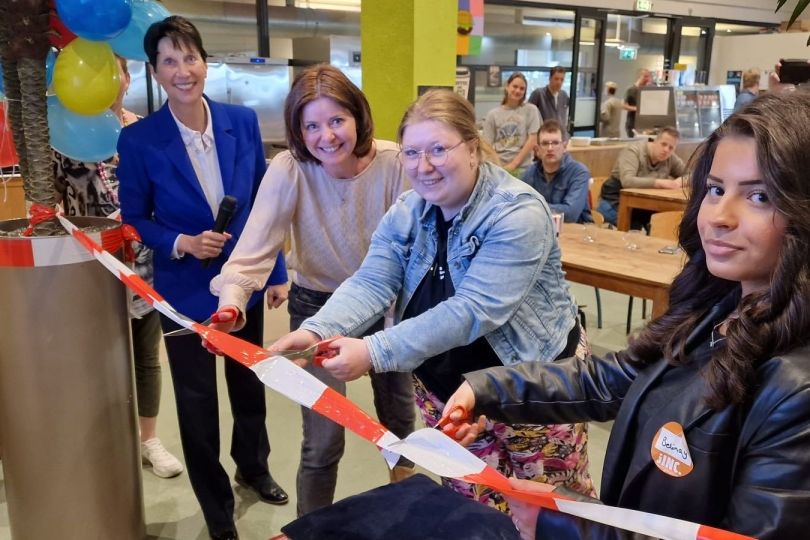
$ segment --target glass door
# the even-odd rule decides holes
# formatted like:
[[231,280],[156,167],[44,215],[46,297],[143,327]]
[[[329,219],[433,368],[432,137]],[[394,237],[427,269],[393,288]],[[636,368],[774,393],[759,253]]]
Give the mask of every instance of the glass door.
[[683,25],[681,29],[680,48],[678,58],[679,67],[683,68],[680,81],[682,85],[701,84],[706,84],[708,80],[709,63],[711,54],[711,41],[713,40],[714,28],[714,24],[702,26]]
[[573,133],[581,135],[595,135],[599,124],[599,113],[601,101],[603,96],[602,85],[603,46],[605,38],[605,30],[606,16],[604,12],[598,12],[594,10],[579,10],[577,14],[577,21],[574,38],[575,44],[572,71],[577,75],[570,86],[572,91],[570,112],[573,123]]

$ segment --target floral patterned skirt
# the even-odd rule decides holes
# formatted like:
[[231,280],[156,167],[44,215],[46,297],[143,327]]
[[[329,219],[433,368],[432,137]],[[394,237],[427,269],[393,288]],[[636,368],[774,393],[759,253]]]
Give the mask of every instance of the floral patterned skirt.
[[[587,423],[545,425],[523,424],[505,424],[487,420],[485,431],[468,447],[469,451],[506,476],[532,480],[555,485],[562,485],[588,496],[596,496],[588,468],[587,443]],[[479,501],[508,514],[508,505],[499,492],[487,487],[450,478],[442,478],[443,484],[466,497]],[[445,404],[424,386],[418,377],[414,376],[416,401],[425,424],[432,428],[437,424]],[[576,357],[585,358],[587,350],[587,341],[583,330],[577,350]]]

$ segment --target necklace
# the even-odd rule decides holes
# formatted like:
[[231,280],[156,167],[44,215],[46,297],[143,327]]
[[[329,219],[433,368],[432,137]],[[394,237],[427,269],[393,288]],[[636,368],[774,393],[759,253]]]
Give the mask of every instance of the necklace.
[[725,319],[713,326],[710,337],[710,348],[712,348],[716,345],[726,340],[726,336],[718,333],[720,337],[715,338],[715,332],[719,330],[717,329],[727,322],[727,319]]

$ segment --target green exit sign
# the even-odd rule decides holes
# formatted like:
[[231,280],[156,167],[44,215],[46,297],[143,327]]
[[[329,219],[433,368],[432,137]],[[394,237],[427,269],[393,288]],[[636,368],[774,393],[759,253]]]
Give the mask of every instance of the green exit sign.
[[652,11],[652,1],[650,0],[636,0],[636,10],[639,11],[649,12]]

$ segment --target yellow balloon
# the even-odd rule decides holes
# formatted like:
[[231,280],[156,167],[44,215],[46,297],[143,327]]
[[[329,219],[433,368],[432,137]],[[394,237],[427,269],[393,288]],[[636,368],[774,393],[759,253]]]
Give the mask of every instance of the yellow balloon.
[[53,82],[54,91],[64,107],[73,112],[85,115],[97,115],[107,110],[114,103],[119,91],[119,69],[112,48],[105,42],[92,41],[81,38],[76,38],[64,48],[58,56],[54,67]]

